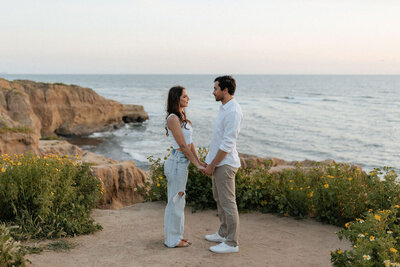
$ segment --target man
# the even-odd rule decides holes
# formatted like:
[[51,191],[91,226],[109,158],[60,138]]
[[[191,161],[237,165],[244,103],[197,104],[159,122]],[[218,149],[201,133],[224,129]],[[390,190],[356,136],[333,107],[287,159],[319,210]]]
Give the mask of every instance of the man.
[[217,253],[233,253],[239,251],[238,241],[239,225],[239,219],[235,193],[235,176],[237,171],[240,166],[240,161],[236,147],[236,141],[238,136],[243,115],[240,106],[234,98],[234,94],[236,89],[236,81],[230,76],[221,76],[214,79],[214,89],[213,93],[216,101],[221,101],[221,106],[215,122],[212,139],[207,157],[205,161],[207,166],[203,172],[208,176],[212,175],[213,193],[214,198],[217,204],[219,220],[221,224],[219,230],[214,234],[204,236],[208,241],[217,242],[221,244],[210,247],[210,250]]

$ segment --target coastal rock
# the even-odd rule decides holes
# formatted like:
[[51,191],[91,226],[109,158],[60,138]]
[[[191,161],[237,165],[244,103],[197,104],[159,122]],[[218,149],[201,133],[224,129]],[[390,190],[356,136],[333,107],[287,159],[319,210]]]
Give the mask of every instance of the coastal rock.
[[[319,162],[310,160],[298,161],[286,161],[282,159],[276,158],[263,158],[252,155],[240,153],[239,155],[241,163],[241,167],[244,168],[254,169],[257,168],[265,168],[269,167],[269,173],[281,173],[285,170],[290,169],[294,169],[298,166],[303,169],[309,168],[316,164],[321,163],[329,164],[331,163],[335,163],[335,161],[330,159]],[[362,166],[353,164],[350,168],[354,168],[362,170]]]
[[[121,127],[128,122],[143,122],[149,118],[142,106],[134,105],[124,105],[115,101],[107,99],[97,94],[94,90],[74,85],[67,85],[59,83],[41,83],[23,80],[9,81],[0,78],[0,153],[11,153],[29,151],[38,152],[38,142],[41,136],[45,137],[56,135],[70,136],[87,135],[95,132],[111,130]],[[18,144],[14,150],[10,144]],[[22,149],[23,144],[27,144],[26,149]],[[7,137],[2,133],[7,132]]]
[[137,193],[136,188],[144,185],[146,177],[146,173],[142,170],[136,167],[133,161],[124,161],[122,162],[89,152],[84,153],[82,149],[65,141],[54,140],[48,141],[41,140],[39,143],[40,156],[44,156],[52,154],[61,156],[68,155],[79,155],[82,161],[90,163],[92,167],[90,167],[92,175],[101,181],[105,190],[104,198],[98,203],[97,207],[104,209],[116,209],[142,201],[143,197]]

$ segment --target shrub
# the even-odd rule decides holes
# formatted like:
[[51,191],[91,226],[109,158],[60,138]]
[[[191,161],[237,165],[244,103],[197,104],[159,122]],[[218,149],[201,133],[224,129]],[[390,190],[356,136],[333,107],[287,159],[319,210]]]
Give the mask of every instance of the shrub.
[[89,164],[81,163],[74,158],[67,155],[60,157],[52,155],[47,157],[40,157],[30,154],[9,156],[5,154],[0,157],[0,220],[19,227],[11,232],[17,239],[36,238],[46,238],[67,236],[90,233],[102,228],[90,217],[91,208],[94,208],[103,191],[100,182],[89,174]]
[[358,218],[352,222],[346,223],[345,228],[338,232],[339,239],[346,237],[352,243],[353,249],[349,251],[344,251],[337,249],[331,253],[331,260],[334,266],[400,266],[400,242],[399,238],[400,234],[400,228],[399,205],[396,205],[387,210],[379,210],[375,211],[371,210],[367,212],[363,219]]
[[5,224],[0,224],[0,266],[6,267],[17,266],[25,266],[25,261],[23,253],[20,245],[19,242],[17,242],[11,237],[9,229],[7,228]]

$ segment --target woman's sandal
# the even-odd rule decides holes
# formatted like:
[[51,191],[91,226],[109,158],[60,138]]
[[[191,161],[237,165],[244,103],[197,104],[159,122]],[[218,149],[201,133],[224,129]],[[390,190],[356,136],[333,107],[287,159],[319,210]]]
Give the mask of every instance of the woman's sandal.
[[183,239],[180,241],[180,242],[175,248],[188,247],[192,244],[188,242]]
[[182,241],[186,242],[190,245],[193,243],[191,242],[186,239],[182,239]]

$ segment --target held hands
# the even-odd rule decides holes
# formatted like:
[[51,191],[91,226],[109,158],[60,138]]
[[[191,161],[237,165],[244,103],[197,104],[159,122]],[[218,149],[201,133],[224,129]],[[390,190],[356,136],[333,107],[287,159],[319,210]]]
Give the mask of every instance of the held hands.
[[213,173],[215,169],[215,166],[211,165],[207,165],[206,163],[206,166],[204,170],[203,169],[202,173],[208,176],[211,176]]

